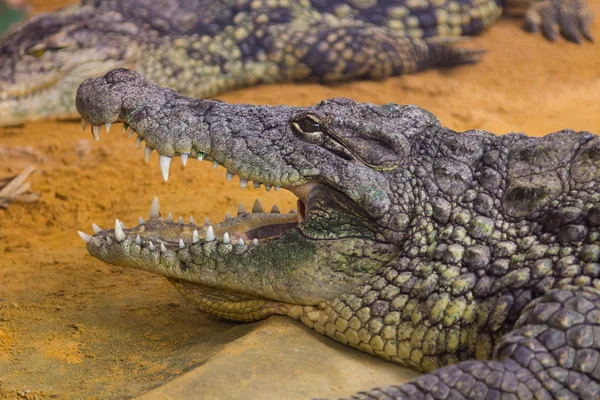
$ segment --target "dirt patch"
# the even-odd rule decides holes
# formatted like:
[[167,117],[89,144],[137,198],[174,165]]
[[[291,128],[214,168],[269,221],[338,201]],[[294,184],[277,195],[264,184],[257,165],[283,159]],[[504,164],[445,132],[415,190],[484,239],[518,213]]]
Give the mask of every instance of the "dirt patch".
[[[268,209],[275,202],[283,209],[295,207],[295,199],[291,194],[239,189],[236,182],[227,183],[223,168],[214,170],[204,163],[173,164],[168,184],[161,181],[156,153],[146,166],[142,150],[135,150],[133,141],[122,138],[117,127],[96,144],[88,132],[82,134],[79,122],[46,122],[0,130],[0,154],[0,177],[17,174],[26,164],[38,168],[30,179],[31,189],[42,196],[36,204],[15,203],[0,212],[0,398],[129,398],[148,391],[200,367],[202,371],[196,376],[215,393],[226,393],[227,385],[246,385],[256,397],[269,398],[269,387],[285,382],[299,398],[317,397],[322,386],[312,386],[311,377],[319,375],[325,383],[331,376],[332,396],[346,394],[350,383],[371,370],[342,362],[319,364],[327,349],[337,354],[359,354],[311,333],[291,320],[284,335],[298,335],[308,341],[292,372],[284,367],[256,371],[253,357],[233,346],[220,353],[230,343],[248,345],[248,341],[235,341],[250,332],[259,347],[260,363],[284,366],[293,354],[283,341],[261,339],[265,324],[236,324],[206,316],[183,299],[163,278],[143,272],[112,267],[89,257],[76,230],[90,231],[92,221],[108,228],[117,217],[130,226],[141,216],[147,216],[152,197],[158,196],[164,209],[178,215],[222,219],[226,211],[235,212],[240,201],[249,207],[257,196]],[[519,20],[505,19],[467,45],[489,50],[479,65],[435,71],[383,81],[326,86],[310,84],[265,86],[226,93],[219,98],[232,102],[308,105],[328,97],[343,96],[375,103],[413,103],[432,111],[445,125],[457,130],[481,128],[500,134],[519,130],[538,136],[565,128],[600,132],[600,52],[597,44],[549,43],[535,35],[522,32]],[[398,376],[399,367],[381,362],[380,367]],[[591,2],[595,14],[600,16],[600,0]],[[595,23],[594,36],[600,39],[600,23]],[[377,372],[385,381],[368,381],[382,385],[391,378]],[[235,366],[236,373],[226,374],[226,365]],[[47,9],[61,3],[42,4]]]

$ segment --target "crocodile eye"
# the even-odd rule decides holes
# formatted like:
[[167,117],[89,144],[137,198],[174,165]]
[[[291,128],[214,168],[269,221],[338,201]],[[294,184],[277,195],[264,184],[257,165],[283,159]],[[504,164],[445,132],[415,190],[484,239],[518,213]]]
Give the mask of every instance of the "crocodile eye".
[[320,123],[317,122],[309,118],[305,118],[298,122],[298,126],[304,133],[308,133],[321,132],[322,130]]
[[36,58],[38,58],[44,55],[46,51],[46,47],[38,45],[31,48],[26,53]]
[[317,117],[310,114],[305,114],[293,119],[291,123],[292,128],[297,134],[306,140],[313,143],[319,144],[323,144],[324,138],[325,128]]

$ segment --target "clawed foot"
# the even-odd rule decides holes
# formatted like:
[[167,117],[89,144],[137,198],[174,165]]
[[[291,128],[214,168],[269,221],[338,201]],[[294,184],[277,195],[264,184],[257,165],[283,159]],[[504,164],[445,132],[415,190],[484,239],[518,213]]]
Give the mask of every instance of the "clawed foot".
[[536,32],[541,31],[549,40],[554,41],[558,38],[558,32],[568,40],[577,43],[582,42],[582,36],[589,41],[593,41],[591,30],[593,18],[591,11],[584,0],[542,0],[531,5],[525,15],[525,28],[531,32]]

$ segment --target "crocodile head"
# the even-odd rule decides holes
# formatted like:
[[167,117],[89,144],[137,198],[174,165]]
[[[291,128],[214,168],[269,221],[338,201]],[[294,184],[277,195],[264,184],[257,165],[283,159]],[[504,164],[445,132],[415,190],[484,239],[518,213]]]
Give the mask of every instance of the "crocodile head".
[[171,279],[181,291],[207,311],[224,317],[241,320],[257,319],[273,313],[291,313],[291,305],[318,306],[351,292],[383,266],[396,258],[413,222],[414,208],[419,207],[418,192],[408,189],[411,180],[410,161],[414,154],[415,142],[423,139],[422,131],[440,125],[433,115],[415,106],[360,104],[348,99],[331,99],[310,107],[233,105],[217,101],[189,99],[151,84],[133,70],[117,69],[101,77],[87,80],[78,89],[76,102],[78,110],[98,136],[99,125],[122,120],[145,141],[147,154],[155,149],[160,155],[160,166],[166,180],[171,159],[179,155],[185,163],[189,155],[222,165],[228,170],[228,178],[238,174],[242,187],[251,181],[257,186],[280,186],[298,196],[298,213],[281,214],[278,210],[266,214],[257,204],[251,214],[242,210],[237,217],[209,226],[162,218],[156,199],[151,208],[150,219],[126,230],[117,220],[114,230],[96,231],[94,237],[81,233],[90,254],[110,264],[136,268],[161,274]]
[[20,124],[24,122],[46,118],[70,118],[75,117],[74,95],[80,82],[84,79],[104,73],[116,67],[134,65],[138,50],[135,41],[127,39],[135,35],[139,28],[133,23],[123,20],[123,16],[116,12],[97,9],[90,5],[84,6],[77,5],[61,9],[57,12],[37,15],[17,28],[0,42],[0,126]]

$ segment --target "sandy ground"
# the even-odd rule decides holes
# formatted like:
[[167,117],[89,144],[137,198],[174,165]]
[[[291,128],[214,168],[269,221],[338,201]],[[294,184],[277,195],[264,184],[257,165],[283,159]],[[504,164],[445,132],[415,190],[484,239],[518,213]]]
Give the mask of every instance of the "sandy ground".
[[[240,201],[249,206],[257,196],[267,208],[276,202],[283,209],[296,206],[292,194],[239,189],[237,182],[226,183],[224,169],[213,170],[208,163],[189,163],[185,169],[175,163],[168,184],[161,181],[156,152],[147,166],[143,161],[143,152],[119,135],[120,126],[96,144],[77,122],[46,122],[0,130],[0,177],[15,174],[27,165],[35,165],[38,171],[31,178],[32,188],[42,197],[34,204],[15,203],[0,212],[0,398],[131,398],[145,393],[146,399],[193,397],[202,398],[305,398],[341,395],[410,378],[414,373],[342,346],[282,316],[251,324],[230,323],[200,313],[159,276],[108,266],[89,256],[75,231],[90,231],[92,221],[108,228],[117,217],[129,225],[148,213],[151,199],[157,194],[164,210],[180,215],[221,220],[226,211],[235,212]],[[376,103],[415,103],[435,113],[445,125],[457,130],[481,128],[500,134],[519,130],[538,136],[567,127],[600,133],[600,46],[592,44],[551,43],[522,31],[518,19],[504,19],[470,44],[490,51],[479,65],[435,71],[378,82],[362,82],[332,86],[310,84],[266,86],[227,93],[219,97],[230,102],[309,105],[327,97],[345,96]],[[593,11],[600,17],[600,0],[593,0]],[[62,2],[54,1],[37,8],[51,9]],[[600,38],[600,23],[595,23],[595,38]]]

